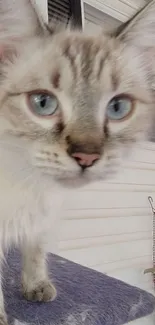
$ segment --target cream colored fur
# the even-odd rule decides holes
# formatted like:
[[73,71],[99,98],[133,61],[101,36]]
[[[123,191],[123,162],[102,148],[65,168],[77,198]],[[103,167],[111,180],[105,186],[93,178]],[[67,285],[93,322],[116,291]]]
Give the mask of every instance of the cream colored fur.
[[[2,262],[5,250],[13,244],[19,245],[23,254],[23,268],[22,281],[23,293],[27,299],[45,301],[56,298],[56,291],[54,287],[49,281],[47,273],[44,247],[48,237],[54,235],[57,218],[57,212],[60,206],[64,189],[82,185],[94,180],[107,178],[115,170],[122,155],[126,154],[135,142],[144,138],[153,117],[153,97],[151,86],[153,79],[153,65],[152,54],[155,43],[155,0],[136,20],[131,27],[116,37],[103,35],[93,36],[87,36],[78,31],[59,31],[51,34],[37,16],[29,0],[0,0],[0,71],[1,75],[0,80],[0,254]],[[100,161],[81,175],[81,169],[74,159],[67,154],[67,136],[71,136],[75,141],[89,145],[102,146],[103,152]],[[59,112],[55,117],[46,119],[34,115],[29,108],[27,97],[28,92],[39,89],[52,92],[59,100]],[[106,108],[110,100],[115,96],[124,93],[134,97],[135,107],[132,116],[121,123],[113,123],[106,120]],[[0,325],[7,323],[3,302],[3,296],[1,291],[0,296]]]

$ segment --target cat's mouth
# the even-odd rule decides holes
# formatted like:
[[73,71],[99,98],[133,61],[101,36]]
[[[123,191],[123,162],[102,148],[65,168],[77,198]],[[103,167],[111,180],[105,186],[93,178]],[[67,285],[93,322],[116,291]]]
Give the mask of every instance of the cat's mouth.
[[77,173],[71,173],[60,175],[55,177],[55,181],[61,185],[65,187],[72,188],[76,188],[85,186],[89,184],[90,183],[101,181],[101,180],[104,181],[108,179],[111,179],[115,174],[117,170],[116,168],[110,168],[105,166],[105,167],[102,171],[102,173],[100,169],[99,171],[95,170],[87,169],[84,171]]
[[71,188],[80,187],[86,185],[94,180],[97,180],[97,176],[91,171],[87,169],[81,169],[78,171],[68,171],[66,170],[62,172],[63,171],[57,170],[53,171],[53,170],[49,168],[44,169],[43,167],[42,172],[42,173],[48,177],[50,177],[51,176],[54,182],[58,183],[62,186]]
[[[61,176],[56,178],[55,180],[62,185],[62,186],[71,188],[80,187],[84,186],[93,181],[92,177],[89,177],[91,176],[87,174],[89,173],[84,172],[74,175],[69,176],[71,177],[65,176],[67,177],[61,177]],[[96,180],[96,177],[93,179]]]
[[62,186],[75,187],[83,186],[90,182],[91,180],[90,173],[86,172],[88,171],[82,171],[82,170],[80,171],[75,173],[71,172],[64,173],[59,175],[56,175],[54,178],[56,182],[61,183]]

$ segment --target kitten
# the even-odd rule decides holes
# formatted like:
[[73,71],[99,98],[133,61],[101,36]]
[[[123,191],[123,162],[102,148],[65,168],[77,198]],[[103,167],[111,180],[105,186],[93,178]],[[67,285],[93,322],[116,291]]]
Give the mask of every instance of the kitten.
[[[29,0],[0,0],[0,69],[1,73],[0,84],[0,255],[2,263],[4,250],[14,243],[20,246],[23,258],[22,288],[24,296],[30,300],[47,301],[56,297],[56,290],[54,286],[49,280],[46,267],[44,247],[47,230],[52,234],[55,222],[55,197],[59,188],[80,186],[93,180],[104,179],[116,165],[118,158],[131,146],[145,135],[153,115],[153,99],[151,89],[153,78],[153,53],[155,42],[155,1],[151,2],[124,30],[111,36],[105,35],[88,36],[79,31],[63,30],[54,31],[47,28],[37,15]],[[4,307],[2,290],[0,288],[0,325],[7,323]]]

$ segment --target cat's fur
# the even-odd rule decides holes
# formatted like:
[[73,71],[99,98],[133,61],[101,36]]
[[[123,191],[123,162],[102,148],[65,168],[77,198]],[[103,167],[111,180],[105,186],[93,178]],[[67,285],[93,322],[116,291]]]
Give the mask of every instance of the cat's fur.
[[[118,159],[123,152],[136,141],[142,138],[148,128],[153,111],[153,101],[151,87],[153,80],[153,56],[155,41],[155,0],[149,5],[131,25],[126,31],[116,36],[101,35],[87,36],[79,31],[57,31],[50,33],[37,16],[29,0],[0,0],[0,71],[1,75],[0,82],[0,256],[3,261],[3,251],[12,243],[20,245],[23,257],[23,266],[22,285],[24,294],[27,299],[45,301],[55,297],[56,291],[53,285],[48,280],[43,246],[47,230],[51,229],[51,235],[55,224],[56,187],[81,185],[94,179],[103,179],[116,165]],[[56,95],[60,104],[59,114],[54,118],[43,118],[33,115],[30,110],[26,98],[26,92],[39,89],[49,91]],[[105,111],[108,103],[116,94],[128,94],[135,98],[135,109],[131,117],[120,123],[111,123],[105,117]],[[83,145],[88,152],[95,148],[100,148],[102,152],[101,160],[82,174],[81,169],[74,159],[67,154],[69,136],[75,143]],[[0,325],[7,322],[4,309],[2,292],[0,289]]]

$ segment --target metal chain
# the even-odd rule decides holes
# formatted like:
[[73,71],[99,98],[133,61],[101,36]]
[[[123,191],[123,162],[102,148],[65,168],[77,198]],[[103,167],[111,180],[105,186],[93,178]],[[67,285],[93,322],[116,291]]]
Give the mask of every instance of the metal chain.
[[153,205],[153,199],[150,195],[148,198],[152,211],[153,220],[152,225],[153,223],[153,234],[152,232],[153,236],[152,235],[153,239],[152,245],[153,251],[152,256],[153,262],[153,267],[149,269],[146,269],[144,272],[144,274],[148,273],[152,273],[153,278],[154,288],[155,290],[155,209]]

